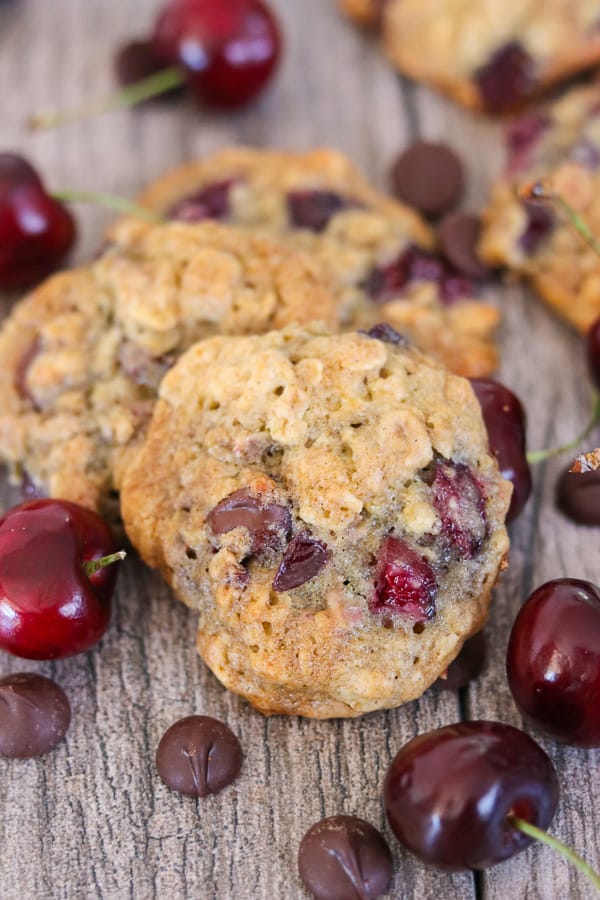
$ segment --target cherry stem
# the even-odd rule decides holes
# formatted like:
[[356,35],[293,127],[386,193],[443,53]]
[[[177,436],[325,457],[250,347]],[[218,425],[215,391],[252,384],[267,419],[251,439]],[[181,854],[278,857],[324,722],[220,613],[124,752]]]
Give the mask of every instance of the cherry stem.
[[513,826],[526,835],[547,845],[556,851],[575,866],[579,872],[585,876],[594,886],[600,892],[600,875],[594,871],[586,861],[561,841],[550,835],[545,831],[515,816],[509,816],[508,819]]
[[544,449],[535,451],[531,451],[526,454],[527,461],[531,464],[535,464],[546,460],[550,458],[578,448],[590,435],[600,422],[600,392],[594,391],[592,398],[592,409],[590,419],[584,431],[574,440],[568,443],[558,447]]
[[108,194],[82,191],[54,191],[51,196],[55,199],[62,202],[77,202],[88,203],[131,215],[135,217],[144,219],[158,225],[164,221],[159,215],[148,209],[118,196]]
[[83,568],[89,578],[102,569],[118,561],[123,560],[126,556],[126,552],[122,550],[115,553],[96,559],[88,560],[83,563]]
[[62,111],[51,111],[33,116],[26,123],[31,130],[43,130],[78,122],[84,119],[98,116],[117,109],[127,108],[163,94],[172,89],[184,85],[186,78],[184,71],[175,67],[170,67],[149,76],[124,88],[108,97],[91,104],[70,110]]

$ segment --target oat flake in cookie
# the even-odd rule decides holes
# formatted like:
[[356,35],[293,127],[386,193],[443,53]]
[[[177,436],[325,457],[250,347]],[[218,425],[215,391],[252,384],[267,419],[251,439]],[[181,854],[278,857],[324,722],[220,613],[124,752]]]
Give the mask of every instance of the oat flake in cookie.
[[143,229],[125,245],[114,246],[90,266],[55,276],[16,306],[0,332],[0,457],[12,467],[13,475],[44,494],[70,500],[100,511],[113,522],[118,519],[118,489],[132,450],[140,443],[151,415],[160,380],[181,353],[198,340],[216,334],[260,333],[292,323],[320,319],[334,328],[337,322],[336,301],[316,272],[312,260],[273,241],[264,240],[211,221],[196,227],[177,223]]
[[195,345],[165,377],[147,438],[125,478],[122,497],[124,519],[131,539],[145,560],[163,573],[180,599],[199,612],[198,650],[218,679],[263,711],[320,717],[352,716],[415,699],[446,669],[467,638],[484,624],[492,588],[509,548],[504,522],[511,490],[489,452],[481,411],[470,384],[408,346],[358,333],[335,335],[313,328],[289,328],[258,337],[213,338]]

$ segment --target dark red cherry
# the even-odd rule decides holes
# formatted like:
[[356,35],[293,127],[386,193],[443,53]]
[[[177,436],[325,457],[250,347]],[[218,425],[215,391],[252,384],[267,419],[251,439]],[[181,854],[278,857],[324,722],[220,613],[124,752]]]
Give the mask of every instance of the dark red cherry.
[[491,113],[504,113],[521,104],[532,91],[535,85],[535,65],[532,58],[519,42],[513,41],[500,47],[486,64],[475,75],[484,108]]
[[544,751],[525,733],[509,725],[486,721],[470,721],[444,727],[417,737],[402,748],[391,763],[384,784],[384,801],[389,823],[399,841],[426,863],[448,870],[483,869],[509,858],[527,847],[532,842],[508,820],[514,816],[545,830],[552,820],[558,801],[558,780],[552,763]]
[[593,383],[596,389],[600,391],[600,319],[597,319],[591,326],[587,334],[586,343],[586,350],[588,369]]
[[167,213],[167,217],[172,220],[190,223],[195,223],[207,220],[225,220],[230,214],[230,196],[232,187],[237,183],[237,179],[228,179],[205,186],[194,193],[184,196],[175,203]]
[[368,274],[363,287],[375,303],[385,303],[401,295],[409,285],[417,281],[430,281],[438,284],[442,302],[449,304],[473,295],[474,290],[472,282],[459,273],[442,258],[415,246],[410,246],[399,254],[396,259],[384,266],[377,266]]
[[33,285],[59,266],[74,243],[76,232],[75,220],[64,206],[47,194],[41,180],[31,165],[22,157],[9,153],[0,153],[0,289],[10,289],[27,287]]
[[282,39],[278,23],[271,9],[261,0],[172,0],[164,8],[156,22],[152,38],[152,47],[155,54],[166,66],[180,66],[185,70],[189,86],[198,99],[215,107],[228,108],[242,106],[254,99],[270,83],[280,56]]
[[399,614],[415,622],[426,622],[433,618],[436,610],[435,603],[438,587],[433,569],[429,562],[403,540],[389,536],[384,539],[380,549],[375,578],[374,590],[368,602],[371,612],[380,615],[387,613]]
[[[133,40],[119,47],[115,57],[114,66],[116,78],[120,85],[127,87],[157,74],[165,69],[163,61],[157,57],[149,40]],[[179,86],[157,95],[150,100],[169,100],[181,93],[183,87]]]
[[110,620],[111,598],[117,574],[114,564],[87,575],[85,564],[114,553],[115,545],[109,528],[96,513],[67,501],[46,499],[27,502],[10,510],[0,518],[0,648],[15,655],[32,659],[52,659],[76,654],[95,644],[104,634]]
[[562,741],[579,747],[600,747],[600,591],[594,584],[578,579],[565,578],[547,582],[532,593],[518,614],[512,629],[507,652],[507,670],[509,685],[516,703],[520,710],[542,730]]
[[510,523],[520,514],[530,495],[532,487],[531,472],[526,457],[526,416],[522,405],[516,395],[503,385],[490,379],[472,379],[471,384],[480,404],[488,435],[490,450],[497,459],[502,476],[513,484],[513,492],[506,520]]
[[519,246],[525,253],[530,254],[534,253],[546,240],[550,235],[554,227],[554,216],[552,210],[541,203],[529,202],[524,201],[523,205],[526,215],[526,227],[519,239]]

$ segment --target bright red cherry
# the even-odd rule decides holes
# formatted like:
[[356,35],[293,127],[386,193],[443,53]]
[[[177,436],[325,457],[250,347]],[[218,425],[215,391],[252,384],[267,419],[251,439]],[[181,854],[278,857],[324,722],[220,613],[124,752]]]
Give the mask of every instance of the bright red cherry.
[[[0,648],[17,656],[33,659],[52,659],[76,654],[89,648],[103,636],[110,619],[112,594],[117,574],[117,569],[102,558],[114,555],[115,547],[110,529],[96,513],[64,500],[41,499],[28,502],[14,508],[0,517]],[[103,560],[104,566],[93,572],[93,560]]]
[[167,66],[179,66],[184,69],[191,89],[200,100],[216,107],[231,108],[241,106],[249,102],[265,88],[273,75],[280,56],[282,39],[277,21],[273,13],[262,0],[171,0],[157,19],[152,37],[153,52]]
[[31,165],[22,157],[9,153],[0,153],[0,288],[21,288],[33,285],[59,266],[74,243],[76,232],[75,222],[69,211],[60,203],[47,194],[41,180]]
[[552,820],[558,801],[558,780],[552,763],[544,751],[525,733],[511,726],[495,722],[471,721],[448,726],[417,737],[402,748],[392,762],[385,779],[384,798],[388,820],[399,841],[425,862],[449,870],[482,869],[507,859],[532,843],[510,820],[511,815],[544,830]]
[[542,730],[562,741],[580,747],[600,747],[600,590],[589,582],[577,579],[565,578],[548,582],[533,592],[519,612],[513,626],[507,651],[507,670],[509,685],[516,703],[520,710]]
[[526,417],[522,404],[515,394],[499,382],[488,379],[471,379],[471,384],[480,404],[488,435],[490,450],[497,459],[502,476],[513,484],[513,492],[506,520],[511,523],[520,514],[530,495],[532,487],[531,471],[526,457]]

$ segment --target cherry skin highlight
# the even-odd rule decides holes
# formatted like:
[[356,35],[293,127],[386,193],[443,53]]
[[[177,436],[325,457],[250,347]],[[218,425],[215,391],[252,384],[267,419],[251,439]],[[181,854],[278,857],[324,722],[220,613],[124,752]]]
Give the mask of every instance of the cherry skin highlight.
[[14,655],[31,659],[52,659],[73,655],[88,649],[100,639],[108,626],[111,612],[111,599],[117,574],[116,566],[110,565],[88,576],[84,568],[85,563],[111,554],[116,550],[110,529],[96,513],[68,501],[44,499],[30,501],[10,510],[0,518],[0,648]]
[[527,847],[532,841],[509,821],[512,815],[545,830],[550,825],[558,802],[558,781],[552,762],[542,749],[522,731],[505,724],[487,721],[470,721],[448,726],[417,737],[402,748],[391,763],[384,784],[384,801],[389,823],[399,841],[426,863],[449,870],[483,869],[509,858]]
[[69,211],[60,203],[47,194],[40,178],[31,165],[22,157],[9,153],[0,153],[0,289],[14,289],[28,287],[39,281],[59,266],[73,245],[76,235],[75,221]]
[[190,89],[201,102],[219,108],[235,108],[249,103],[268,85],[276,69],[281,53],[282,37],[276,18],[268,6],[260,0],[173,0],[163,9],[156,22],[151,40],[153,54],[167,66],[180,66],[185,72]]
[[577,579],[563,578],[548,582],[532,593],[518,614],[512,629],[507,652],[507,672],[510,689],[520,711],[541,729],[561,741],[579,747],[600,747],[600,589],[589,582]]

